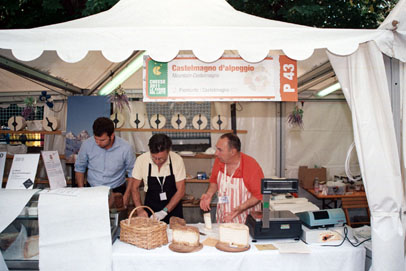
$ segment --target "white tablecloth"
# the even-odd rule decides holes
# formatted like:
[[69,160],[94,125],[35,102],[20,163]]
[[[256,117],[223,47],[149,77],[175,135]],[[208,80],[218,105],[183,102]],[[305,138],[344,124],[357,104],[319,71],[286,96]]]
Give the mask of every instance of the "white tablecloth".
[[[213,247],[204,246],[202,250],[192,253],[177,253],[170,250],[168,245],[151,250],[145,250],[123,242],[116,240],[113,246],[113,271],[130,270],[152,270],[179,271],[184,270],[191,271],[200,270],[204,271],[211,270],[242,270],[269,271],[276,270],[325,271],[329,270],[364,271],[365,257],[365,250],[362,246],[357,248],[353,247],[346,241],[341,247],[325,247],[318,245],[308,245],[312,252],[309,254],[281,254],[276,250],[259,251],[255,246],[255,244],[286,242],[286,240],[273,240],[259,241],[255,243],[251,243],[251,248],[246,252],[233,253],[220,251]],[[201,242],[207,237],[201,236]]]

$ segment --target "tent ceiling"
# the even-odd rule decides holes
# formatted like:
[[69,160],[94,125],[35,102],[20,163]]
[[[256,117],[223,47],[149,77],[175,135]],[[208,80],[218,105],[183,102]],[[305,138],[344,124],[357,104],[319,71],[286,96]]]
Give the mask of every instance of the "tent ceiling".
[[[268,55],[270,51],[282,52],[294,59],[301,60],[298,64],[298,77],[327,61],[326,50],[340,55],[353,53],[361,43],[375,39],[382,51],[398,52],[397,57],[406,59],[405,49],[398,49],[396,43],[386,42],[401,37],[403,32],[389,31],[390,25],[380,30],[320,29],[264,19],[237,11],[224,0],[121,0],[110,10],[91,16],[68,22],[31,29],[9,30],[0,30],[0,55],[11,59],[23,61],[24,64],[61,79],[84,90],[93,90],[97,87],[122,65],[124,61],[138,50],[146,50],[151,57],[159,61],[170,61],[182,50],[188,50],[197,56],[200,60],[208,62],[215,61],[230,49],[249,62],[258,62]],[[15,85],[9,83],[0,85],[0,92],[22,90],[38,90],[38,86],[25,82],[20,82]],[[138,71],[122,85],[127,89],[142,89],[142,71]],[[7,71],[0,70],[0,78],[10,81]],[[398,30],[404,29],[404,23],[400,22]],[[322,86],[312,86],[311,90]]]
[[[333,53],[342,55],[354,52],[360,43],[377,39],[389,31],[383,30],[320,29],[269,20],[246,14],[235,10],[225,0],[175,0],[171,1],[161,0],[122,0],[109,10],[98,14],[72,21],[33,29],[7,30],[0,30],[0,48],[10,49],[16,58],[29,61],[40,57],[44,51],[56,51],[59,57],[66,62],[77,62],[93,51],[101,51],[104,57],[113,62],[120,62],[127,58],[136,50],[145,50],[156,61],[168,61],[174,58],[180,50],[191,50],[202,61],[211,62],[216,60],[228,49],[237,50],[244,59],[250,62],[257,62],[263,59],[270,50],[283,50],[285,54],[294,59],[301,60],[308,58],[316,48],[326,48]],[[302,37],[301,42],[297,42],[298,37]]]

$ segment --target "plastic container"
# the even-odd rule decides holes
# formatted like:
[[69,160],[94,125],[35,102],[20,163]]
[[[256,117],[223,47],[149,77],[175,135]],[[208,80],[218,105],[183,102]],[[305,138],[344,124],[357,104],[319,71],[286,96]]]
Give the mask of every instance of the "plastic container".
[[317,177],[315,177],[313,185],[314,190],[317,195],[320,191],[320,187],[319,178]]

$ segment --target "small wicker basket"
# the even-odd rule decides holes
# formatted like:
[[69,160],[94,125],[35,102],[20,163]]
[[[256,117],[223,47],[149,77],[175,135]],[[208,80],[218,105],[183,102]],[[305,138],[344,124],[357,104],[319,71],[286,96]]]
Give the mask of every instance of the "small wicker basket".
[[161,221],[157,221],[156,219],[152,218],[142,217],[138,217],[132,218],[135,211],[140,208],[147,208],[152,212],[153,216],[155,215],[153,210],[147,206],[140,206],[135,208],[134,208],[130,214],[128,219],[122,220],[120,223],[120,240],[124,242],[129,243],[141,248],[148,249],[153,249],[159,247],[168,243],[167,231],[167,224]]

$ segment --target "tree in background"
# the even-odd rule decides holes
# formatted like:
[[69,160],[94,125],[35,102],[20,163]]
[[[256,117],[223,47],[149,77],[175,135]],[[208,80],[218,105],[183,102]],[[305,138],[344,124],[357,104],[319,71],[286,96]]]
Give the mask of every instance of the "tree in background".
[[374,29],[378,27],[398,1],[368,0],[275,0],[227,0],[235,9],[254,15],[270,19],[316,27],[329,28],[365,28]]
[[[397,2],[397,0],[393,1],[377,0],[333,0],[227,0],[236,9],[254,15],[270,19],[294,23],[311,26],[335,28],[377,28]],[[4,29],[17,28],[29,28],[58,23],[63,22],[98,13],[106,10],[112,7],[119,0],[17,0],[0,0],[0,28]]]

